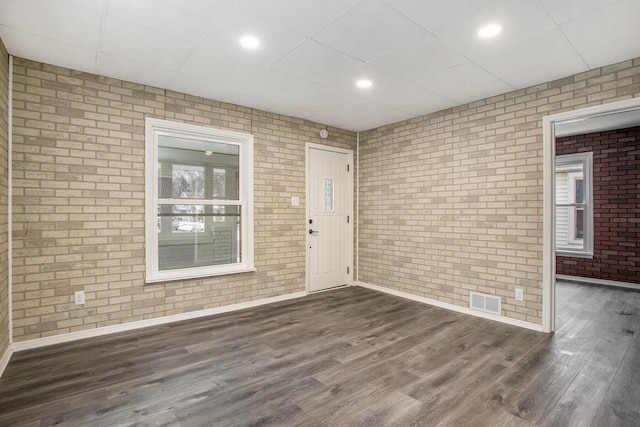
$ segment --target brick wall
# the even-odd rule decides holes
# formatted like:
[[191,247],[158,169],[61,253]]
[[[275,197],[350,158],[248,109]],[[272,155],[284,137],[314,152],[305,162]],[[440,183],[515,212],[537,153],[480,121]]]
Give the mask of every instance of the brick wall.
[[[235,303],[304,290],[305,263],[304,142],[325,143],[317,135],[319,124],[18,59],[14,74],[14,335],[18,341]],[[503,296],[503,315],[540,324],[541,320],[542,234],[542,116],[640,95],[640,59],[618,64],[369,131],[361,134],[360,193],[360,280],[466,307],[469,289]],[[252,133],[255,137],[255,225],[256,273],[143,286],[144,262],[144,116],[148,116]],[[331,128],[328,144],[354,149],[355,134]],[[74,290],[87,291],[87,305],[79,307],[72,304]],[[512,298],[514,286],[525,288],[525,302],[515,302]],[[298,209],[290,206],[291,195],[302,197]]]
[[594,258],[590,259],[558,256],[556,270],[557,274],[640,284],[640,127],[559,138],[556,141],[556,154],[561,155],[593,151],[593,160],[594,236]]
[[[330,128],[329,140],[320,140],[318,131],[322,126],[306,121],[237,106],[24,60],[16,59],[14,73],[14,274],[13,296],[14,338],[18,341],[226,305],[303,291],[305,286],[305,141],[355,149],[355,133]],[[255,264],[258,272],[158,284],[144,285],[144,120],[147,116],[254,134]],[[73,291],[86,290],[86,305],[73,305]],[[291,207],[290,197],[300,196],[300,207]]]
[[[545,115],[640,96],[640,60],[636,59],[521,90],[467,104],[437,113],[390,125],[361,134],[360,167],[359,280],[456,305],[468,307],[469,290],[502,296],[504,316],[540,324],[542,311],[542,171],[542,119]],[[524,289],[524,302],[514,301],[515,287]]]
[[4,354],[9,344],[9,328],[8,267],[8,214],[7,210],[8,202],[8,105],[9,63],[7,50],[0,39],[0,358]]

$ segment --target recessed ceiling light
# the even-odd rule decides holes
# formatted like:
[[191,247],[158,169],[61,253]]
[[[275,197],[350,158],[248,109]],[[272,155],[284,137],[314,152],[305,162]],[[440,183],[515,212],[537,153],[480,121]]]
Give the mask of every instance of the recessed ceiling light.
[[260,40],[253,36],[252,36],[246,35],[248,36],[243,36],[240,40],[241,45],[246,48],[249,49],[255,49],[259,47],[260,45]]
[[358,81],[356,83],[359,88],[368,88],[372,86],[372,81],[368,79],[362,79]]
[[502,29],[503,28],[499,25],[495,24],[493,24],[482,27],[478,32],[479,37],[484,38],[488,38],[493,37],[500,33]]

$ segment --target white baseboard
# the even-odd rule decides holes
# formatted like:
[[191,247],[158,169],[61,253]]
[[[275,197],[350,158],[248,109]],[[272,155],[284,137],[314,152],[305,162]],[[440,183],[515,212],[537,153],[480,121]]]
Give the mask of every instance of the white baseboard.
[[631,289],[640,290],[640,284],[636,284],[624,282],[590,278],[574,276],[562,275],[556,275],[556,280],[563,280],[568,281],[585,283],[616,287],[626,288]]
[[400,291],[384,287],[363,282],[356,282],[356,285],[366,288],[378,291],[410,300],[421,303],[473,316],[495,321],[506,324],[536,331],[542,332],[542,325],[502,316],[498,316],[473,310],[469,308],[446,303]]
[[204,317],[265,305],[306,296],[307,292],[298,292],[290,294],[230,305],[208,309],[161,317],[132,322],[116,325],[75,332],[48,337],[13,343],[13,351],[17,352],[58,344],[127,331]]
[[13,345],[11,344],[10,343],[8,347],[0,359],[0,376],[1,378],[12,356],[13,352]]

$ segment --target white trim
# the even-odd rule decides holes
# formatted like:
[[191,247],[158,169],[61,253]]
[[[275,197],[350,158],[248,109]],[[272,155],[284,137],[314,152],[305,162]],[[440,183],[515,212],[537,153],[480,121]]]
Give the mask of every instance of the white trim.
[[555,245],[555,203],[554,199],[555,191],[555,124],[544,116],[543,121],[543,272],[542,295],[542,331],[549,333],[555,331],[555,272],[556,268]]
[[[255,271],[254,259],[253,182],[253,135],[249,134],[146,117],[145,122],[145,240],[146,251],[145,283],[149,283],[251,272]],[[237,146],[240,160],[239,166],[240,184],[238,201],[222,201],[207,199],[204,204],[217,203],[241,206],[241,236],[242,258],[240,263],[215,265],[167,270],[159,270],[158,259],[157,207],[162,201],[158,196],[158,187],[157,171],[158,159],[157,138],[159,134],[175,134],[177,133],[200,140]],[[195,201],[183,199],[184,203],[192,203]]]
[[351,284],[344,284],[346,285],[341,285],[329,288],[322,289],[313,291],[310,291],[306,294],[310,295],[319,294],[319,293],[328,292],[345,288],[352,286]]
[[555,330],[555,273],[556,269],[555,260],[554,209],[555,167],[555,123],[579,119],[592,116],[616,113],[640,108],[640,97],[555,114],[543,117],[543,287],[542,328],[544,332],[551,332]]
[[12,227],[13,219],[12,215],[13,205],[12,201],[13,193],[13,187],[12,182],[13,178],[12,167],[12,130],[13,122],[12,118],[13,112],[13,56],[9,55],[9,86],[8,90],[9,94],[8,105],[8,141],[7,168],[8,174],[7,178],[8,182],[7,217],[8,224],[7,225],[8,240],[7,244],[8,264],[7,268],[8,280],[8,330],[9,346],[13,341],[13,306],[12,302],[13,274],[13,267],[12,269],[13,259],[12,253],[13,247],[13,238]]
[[557,280],[561,280],[599,285],[631,289],[640,290],[640,284],[636,284],[632,283],[600,279],[591,278],[557,274],[556,277]]
[[[556,167],[581,164],[582,168],[580,173],[576,172],[564,172],[567,176],[567,184],[568,200],[558,205],[554,196],[554,214],[558,206],[565,207],[574,206],[578,205],[575,200],[575,184],[576,176],[582,176],[583,184],[584,231],[584,235],[582,239],[582,249],[578,248],[572,248],[567,245],[556,245],[556,255],[570,257],[593,258],[594,236],[594,218],[593,213],[594,209],[593,192],[593,151],[556,156],[554,160]],[[572,214],[568,216],[567,227],[567,236],[570,244],[576,242],[575,233],[575,216]]]
[[539,332],[543,332],[541,324],[540,325],[503,316],[498,316],[474,310],[467,307],[463,307],[452,304],[446,303],[400,291],[384,287],[363,282],[356,282],[355,285],[407,299],[413,301],[469,315],[510,325],[532,330]]
[[349,274],[346,276],[348,281],[346,285],[350,286],[354,283],[353,274],[354,256],[353,243],[354,223],[355,223],[353,202],[354,198],[353,190],[354,180],[353,150],[308,142],[305,145],[305,211],[305,242],[306,246],[305,255],[305,288],[306,292],[310,292],[310,262],[309,243],[308,224],[307,222],[310,217],[309,207],[310,205],[309,201],[310,187],[309,178],[310,166],[309,161],[310,153],[310,149],[315,149],[344,154],[348,155],[348,163],[350,167],[349,173],[350,179],[348,199],[350,223],[348,229],[348,240],[351,246],[349,251],[347,251],[347,260],[349,268]]
[[356,205],[355,212],[356,210],[357,219],[354,217],[356,231],[355,242],[356,247],[355,249],[356,253],[355,266],[356,272],[355,281],[359,280],[360,263],[359,262],[359,230],[360,200],[360,183],[359,179],[360,159],[360,132],[357,132],[356,135],[357,164],[356,185]]
[[27,341],[17,342],[13,344],[13,351],[17,352],[90,338],[139,329],[143,328],[199,318],[225,313],[236,311],[303,297],[307,296],[307,292],[298,292],[290,294],[284,295],[208,309],[166,316],[93,329],[31,340]]
[[10,344],[0,359],[0,379],[4,373],[4,372],[8,365],[13,354],[13,345]]

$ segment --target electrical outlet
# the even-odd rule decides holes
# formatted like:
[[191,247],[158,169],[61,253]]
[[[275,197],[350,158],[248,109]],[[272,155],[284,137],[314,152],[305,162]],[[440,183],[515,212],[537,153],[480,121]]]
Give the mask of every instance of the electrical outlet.
[[85,292],[83,291],[76,291],[78,292],[74,292],[74,295],[75,305],[84,305],[85,303]]
[[518,301],[523,301],[524,296],[523,293],[523,289],[516,288],[515,291],[515,300]]

